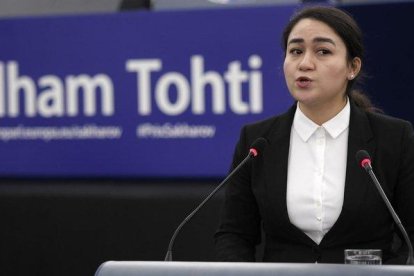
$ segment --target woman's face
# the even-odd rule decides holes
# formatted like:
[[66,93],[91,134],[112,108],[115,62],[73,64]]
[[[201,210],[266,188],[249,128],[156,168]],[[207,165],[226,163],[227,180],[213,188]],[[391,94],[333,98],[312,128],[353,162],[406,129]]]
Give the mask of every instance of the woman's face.
[[284,72],[287,85],[292,96],[302,105],[309,107],[325,108],[344,103],[344,97],[347,84],[350,79],[354,78],[356,72],[347,60],[347,50],[345,45],[341,38],[326,24],[320,21],[312,19],[302,19],[293,28],[288,38],[287,44],[286,55],[284,63]]

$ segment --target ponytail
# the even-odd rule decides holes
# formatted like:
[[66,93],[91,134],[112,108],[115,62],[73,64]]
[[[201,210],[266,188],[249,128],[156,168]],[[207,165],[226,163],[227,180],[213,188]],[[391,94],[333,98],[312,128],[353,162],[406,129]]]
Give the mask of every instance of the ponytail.
[[372,103],[372,102],[368,96],[360,90],[353,90],[348,93],[348,95],[351,101],[353,101],[356,105],[357,106],[367,112],[378,113],[385,113],[379,108],[375,107]]

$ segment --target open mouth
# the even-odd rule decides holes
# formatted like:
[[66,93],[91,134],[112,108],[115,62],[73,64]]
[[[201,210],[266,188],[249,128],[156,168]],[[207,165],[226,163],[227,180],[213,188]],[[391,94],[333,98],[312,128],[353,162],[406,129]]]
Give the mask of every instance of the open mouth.
[[311,85],[312,80],[310,78],[304,77],[300,77],[296,79],[296,81],[297,85],[301,88],[305,88],[309,87],[310,83]]

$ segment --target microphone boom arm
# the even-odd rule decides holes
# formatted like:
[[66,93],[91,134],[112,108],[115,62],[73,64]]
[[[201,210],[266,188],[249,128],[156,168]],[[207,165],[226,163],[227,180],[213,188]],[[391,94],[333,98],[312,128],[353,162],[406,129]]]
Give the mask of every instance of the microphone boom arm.
[[197,213],[199,209],[203,207],[208,200],[219,191],[236,172],[246,163],[257,154],[251,150],[250,149],[249,153],[235,169],[216,187],[198,206],[186,217],[176,229],[169,243],[168,249],[164,261],[172,261],[172,249],[176,238],[182,227]]
[[394,220],[404,237],[405,241],[408,246],[409,252],[406,264],[409,265],[414,265],[413,252],[413,248],[408,235],[399,218],[392,206],[386,195],[373,171],[372,167],[369,165],[364,167],[368,173],[373,181],[383,200],[386,204],[386,205]]

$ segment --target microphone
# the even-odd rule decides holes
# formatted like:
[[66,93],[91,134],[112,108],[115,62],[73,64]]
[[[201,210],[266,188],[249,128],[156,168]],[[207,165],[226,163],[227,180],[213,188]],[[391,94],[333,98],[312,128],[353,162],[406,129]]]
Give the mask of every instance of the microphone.
[[243,159],[237,167],[233,169],[231,173],[207,196],[190,214],[186,217],[176,229],[170,241],[164,261],[172,261],[172,251],[175,239],[183,226],[200,210],[217,191],[221,189],[234,174],[239,171],[241,167],[251,159],[256,157],[261,154],[264,148],[267,146],[268,142],[265,138],[261,137],[255,140],[250,147],[248,155]]
[[371,163],[371,159],[367,151],[363,150],[359,150],[356,154],[356,158],[358,163],[370,176],[381,196],[393,218],[398,227],[403,235],[405,241],[408,246],[409,250],[408,256],[406,264],[409,265],[414,265],[413,252],[413,248],[410,239],[397,214],[393,208],[385,193],[380,184],[372,168]]

